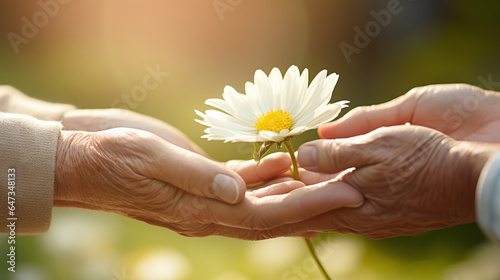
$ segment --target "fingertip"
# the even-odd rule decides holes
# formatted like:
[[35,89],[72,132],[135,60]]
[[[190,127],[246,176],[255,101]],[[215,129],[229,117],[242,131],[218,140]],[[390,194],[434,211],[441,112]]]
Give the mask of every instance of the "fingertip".
[[335,138],[334,135],[334,128],[336,124],[337,123],[325,123],[318,128],[318,134],[320,138],[325,139],[330,139]]
[[290,178],[282,178],[274,181],[270,184],[261,188],[252,191],[252,195],[259,198],[275,195],[280,195],[285,194],[297,189],[305,186],[304,182],[294,180]]
[[327,188],[331,188],[335,195],[335,198],[340,202],[339,207],[356,208],[361,207],[365,201],[364,197],[361,192],[356,189],[350,185],[344,182],[340,181],[331,182],[326,185]]
[[276,166],[276,165],[280,166],[284,166],[288,167],[292,165],[292,162],[290,157],[288,153],[281,152],[278,152],[271,154],[263,158],[258,167],[264,165],[264,166],[269,164],[270,165]]

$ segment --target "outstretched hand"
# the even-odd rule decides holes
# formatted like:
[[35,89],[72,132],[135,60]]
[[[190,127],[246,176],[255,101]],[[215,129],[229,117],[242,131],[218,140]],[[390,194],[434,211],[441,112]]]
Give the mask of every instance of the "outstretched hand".
[[306,222],[308,229],[320,231],[332,231],[357,234],[375,238],[382,238],[414,234],[429,230],[475,221],[475,187],[482,168],[487,160],[495,151],[500,150],[500,145],[457,141],[435,130],[417,126],[392,126],[378,129],[368,134],[345,139],[312,141],[301,146],[298,152],[298,161],[303,168],[316,172],[328,173],[343,172],[332,181],[323,183],[327,186],[348,184],[361,192],[366,200],[362,207],[354,209],[343,208],[316,217]]
[[500,116],[500,93],[486,90],[465,84],[446,84],[444,85],[433,85],[412,89],[407,93],[393,100],[383,104],[356,108],[337,121],[321,126],[318,131],[321,138],[345,138],[364,134],[383,126],[401,125],[408,122],[414,125],[423,126],[437,130],[455,139],[460,140],[483,142],[500,142]]

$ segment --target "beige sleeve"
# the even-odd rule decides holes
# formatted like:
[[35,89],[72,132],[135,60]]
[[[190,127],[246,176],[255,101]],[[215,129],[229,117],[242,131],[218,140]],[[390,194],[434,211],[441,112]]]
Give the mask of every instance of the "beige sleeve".
[[18,90],[10,86],[0,86],[0,112],[20,114],[32,116],[41,120],[53,120],[58,121],[62,120],[63,114],[67,111],[75,109],[75,107],[71,105],[55,103],[50,103],[27,96]]
[[[1,223],[0,232],[9,234],[11,228],[6,226],[14,222],[16,234],[39,234],[47,231],[50,224],[53,201],[55,166],[55,158],[61,127],[60,122],[43,121],[23,115],[0,113],[0,192],[0,219]],[[17,220],[8,220],[8,218],[17,218]]]
[[55,161],[58,140],[62,126],[59,122],[62,118],[64,113],[75,108],[74,106],[63,104],[50,103],[32,98],[9,86],[0,86],[0,233],[10,234],[14,224],[15,234],[38,234],[46,232],[50,225],[53,202],[54,189]]

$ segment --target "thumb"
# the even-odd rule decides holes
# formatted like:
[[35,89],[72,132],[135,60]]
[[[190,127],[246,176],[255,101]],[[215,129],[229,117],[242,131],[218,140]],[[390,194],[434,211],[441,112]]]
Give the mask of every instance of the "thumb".
[[358,107],[352,110],[343,117],[335,122],[327,123],[319,127],[318,131],[319,137],[330,139],[351,137],[367,133],[379,127],[399,125],[410,122],[418,102],[418,100],[425,88],[415,88],[406,94],[388,102],[378,105]]
[[371,145],[367,139],[367,135],[345,139],[327,140],[315,140],[302,145],[298,150],[298,163],[302,168],[317,172],[328,173],[332,173],[339,172],[352,167],[359,168],[379,162],[381,158],[381,153],[376,149],[370,147]]
[[198,154],[181,148],[165,141],[161,141],[160,146],[156,149],[152,160],[146,169],[148,174],[145,175],[171,184],[178,188],[195,195],[216,199],[227,203],[234,204],[240,202],[245,195],[246,185],[242,178],[235,172],[226,168],[221,164],[204,157]]

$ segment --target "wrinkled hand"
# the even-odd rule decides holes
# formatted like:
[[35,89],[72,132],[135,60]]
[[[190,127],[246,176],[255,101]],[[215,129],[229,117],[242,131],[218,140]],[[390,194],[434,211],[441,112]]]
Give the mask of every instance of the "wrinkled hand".
[[[296,224],[314,216],[336,208],[359,203],[362,198],[354,189],[346,186],[331,188],[306,187],[300,182],[287,182],[246,193],[246,182],[235,172],[202,156],[178,147],[149,132],[132,129],[121,128],[94,132],[72,131],[62,131],[58,148],[56,161],[55,206],[76,207],[117,213],[155,225],[171,229],[183,235],[192,236],[221,235],[246,239],[261,239],[274,237],[280,235],[309,235],[309,228],[287,233],[277,233],[274,229],[280,226]],[[232,166],[246,177],[247,182],[256,182],[274,177],[288,168],[289,161],[280,156],[266,158],[259,166],[242,163]],[[273,169],[263,170],[265,166],[273,166]],[[233,205],[227,203],[239,203]]]
[[384,238],[405,235],[411,235],[426,231],[475,221],[475,210],[474,205],[476,184],[483,165],[494,152],[500,149],[500,145],[460,141],[455,140],[435,130],[417,126],[392,126],[378,129],[368,134],[346,139],[312,141],[301,146],[298,151],[298,161],[301,166],[310,171],[326,173],[343,172],[334,179],[323,183],[323,186],[352,186],[364,194],[365,202],[361,207],[352,209],[344,208],[320,215],[300,224],[279,229],[285,232],[309,228],[311,231],[353,233],[374,238]]
[[319,127],[318,132],[322,138],[345,138],[367,133],[377,128],[384,126],[402,125],[408,122],[412,124],[428,127],[444,133],[457,140],[462,140],[484,142],[500,142],[500,109],[500,93],[481,89],[473,86],[462,84],[449,84],[445,85],[432,85],[413,89],[406,94],[384,104],[355,108],[339,120]]
[[[62,122],[65,130],[78,130],[90,132],[94,132],[121,127],[138,129],[153,133],[168,142],[177,146],[207,157],[206,153],[179,130],[160,120],[131,111],[120,109],[87,109],[85,110],[73,110],[65,113]],[[286,171],[291,164],[291,160],[284,154],[275,154],[272,161],[268,160],[267,163],[261,164],[260,168],[253,168],[255,161],[248,161],[232,160],[227,163],[226,167],[237,172],[248,185],[259,183],[270,179],[277,174]]]

